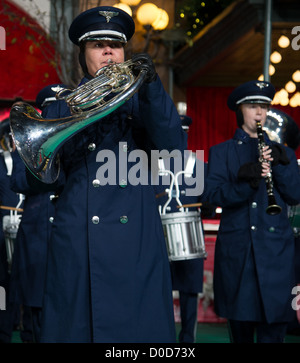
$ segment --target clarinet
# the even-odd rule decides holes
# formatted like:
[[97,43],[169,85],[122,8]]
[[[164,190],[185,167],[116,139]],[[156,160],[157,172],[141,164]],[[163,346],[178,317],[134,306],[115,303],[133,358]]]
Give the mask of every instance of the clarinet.
[[[280,213],[282,209],[279,205],[277,205],[274,193],[273,183],[272,176],[272,171],[270,167],[270,171],[268,174],[265,178],[268,200],[268,206],[266,209],[267,214],[272,215],[276,215]],[[260,122],[261,121],[257,121],[257,126],[258,144],[259,158],[259,162],[268,162],[270,166],[272,166],[271,165],[270,161],[265,160],[263,156],[263,148],[266,146],[263,133],[262,126]]]

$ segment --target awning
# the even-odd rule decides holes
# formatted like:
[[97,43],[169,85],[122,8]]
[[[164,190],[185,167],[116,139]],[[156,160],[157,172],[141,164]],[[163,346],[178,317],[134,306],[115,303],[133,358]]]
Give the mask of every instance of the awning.
[[[41,89],[49,84],[61,82],[57,74],[54,61],[55,57],[55,52],[54,47],[46,33],[37,22],[17,6],[8,0],[0,0],[0,25],[5,32],[5,49],[0,50],[0,101],[14,100],[20,98],[26,101],[35,101],[36,96]],[[3,48],[3,38],[0,46]]]

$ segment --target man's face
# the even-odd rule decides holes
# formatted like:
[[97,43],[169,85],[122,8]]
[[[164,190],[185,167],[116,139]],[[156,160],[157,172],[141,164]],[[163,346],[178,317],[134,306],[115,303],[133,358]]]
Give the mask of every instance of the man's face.
[[244,120],[242,127],[250,136],[251,137],[257,137],[257,121],[261,122],[262,127],[265,123],[268,109],[269,109],[269,105],[265,104],[243,104],[241,106],[240,105]]
[[94,76],[97,70],[109,64],[108,60],[110,60],[114,63],[123,63],[125,59],[123,43],[117,41],[101,40],[97,40],[95,41],[87,41],[85,48],[85,56],[87,68],[90,75]]

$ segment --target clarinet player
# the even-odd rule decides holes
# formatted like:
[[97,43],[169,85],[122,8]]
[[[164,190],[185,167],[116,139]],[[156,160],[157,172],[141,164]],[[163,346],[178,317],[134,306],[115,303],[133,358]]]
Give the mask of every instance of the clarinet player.
[[[291,290],[295,286],[294,275],[294,242],[292,229],[289,223],[286,204],[293,205],[300,203],[300,180],[296,157],[292,149],[270,141],[263,131],[264,140],[258,137],[258,125],[263,126],[266,120],[267,112],[276,91],[271,83],[254,80],[243,84],[232,91],[227,102],[229,109],[236,113],[238,127],[233,138],[210,148],[206,188],[207,196],[212,204],[222,207],[220,227],[216,243],[214,280],[215,310],[219,316],[227,318],[231,343],[283,343],[288,322],[293,316]],[[270,181],[272,192],[272,201],[276,201],[275,211],[269,212],[269,199]]]

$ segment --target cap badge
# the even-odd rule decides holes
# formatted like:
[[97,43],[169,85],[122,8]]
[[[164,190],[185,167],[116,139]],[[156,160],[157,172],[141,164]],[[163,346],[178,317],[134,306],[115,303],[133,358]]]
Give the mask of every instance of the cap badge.
[[256,86],[260,88],[262,91],[263,88],[267,88],[269,85],[267,83],[261,82],[260,83],[256,83]]
[[118,16],[119,14],[118,12],[106,11],[99,11],[99,13],[100,15],[105,17],[108,24],[110,22],[111,18]]
[[64,89],[64,88],[58,85],[59,86],[53,87],[51,87],[51,89],[52,91],[57,93],[62,90]]

